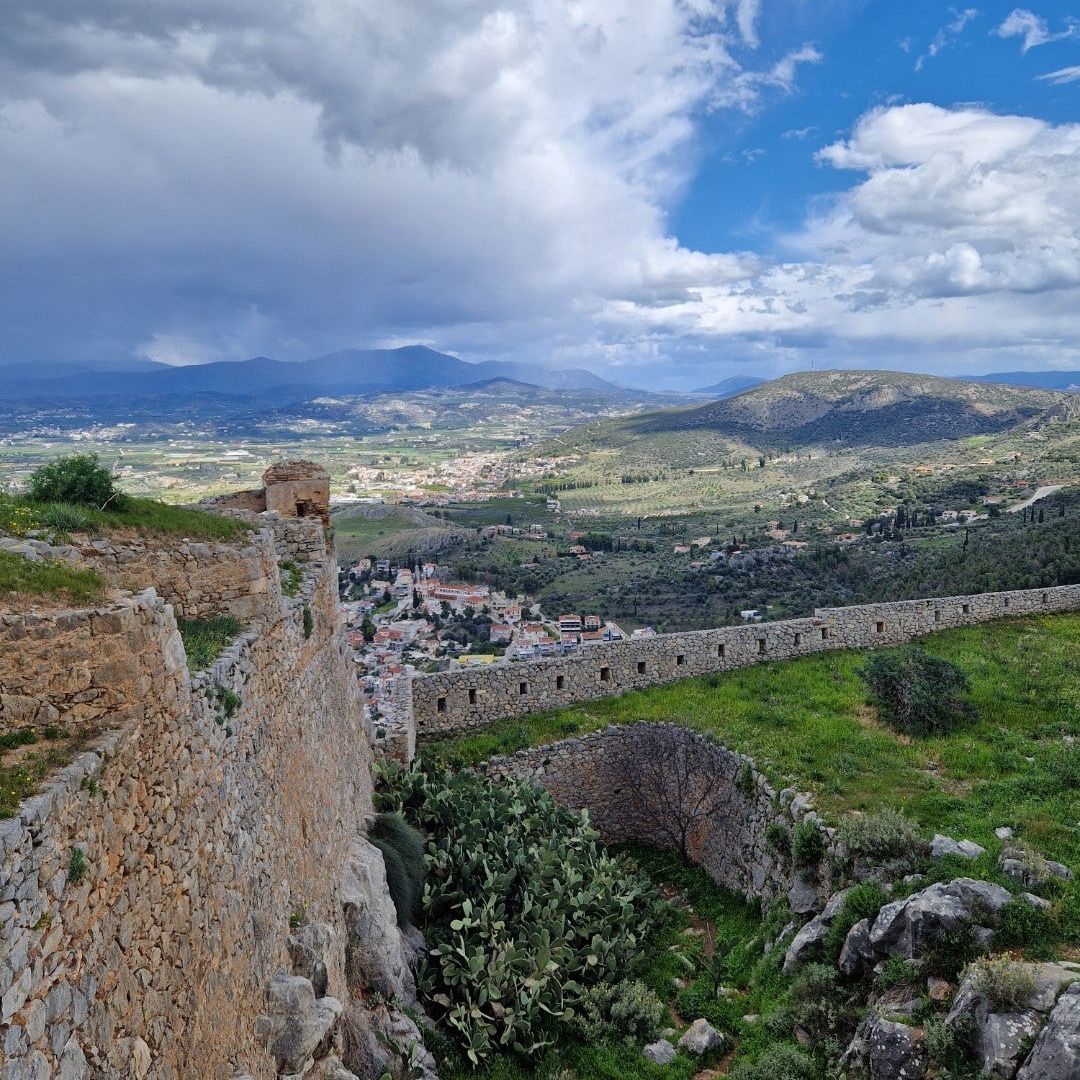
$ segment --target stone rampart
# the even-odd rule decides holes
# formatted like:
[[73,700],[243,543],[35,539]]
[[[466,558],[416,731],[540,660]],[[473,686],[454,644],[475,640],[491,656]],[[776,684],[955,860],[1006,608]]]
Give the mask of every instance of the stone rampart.
[[499,719],[526,715],[695,676],[725,671],[768,660],[783,659],[834,649],[897,645],[940,629],[969,625],[1004,617],[1080,610],[1080,584],[1045,588],[816,610],[814,617],[671,634],[589,646],[576,653],[562,657],[413,676],[412,681],[412,716],[418,735],[425,736],[476,729]]
[[801,872],[794,866],[789,851],[768,837],[770,823],[778,825],[790,836],[797,823],[810,820],[822,831],[826,846],[831,838],[806,797],[789,790],[777,793],[750,759],[678,724],[614,725],[599,732],[488,760],[481,769],[493,778],[527,780],[545,787],[560,805],[589,811],[590,819],[607,843],[635,842],[682,851],[721,884],[744,895],[769,899],[787,896],[795,912],[813,911],[827,894],[827,883],[818,882],[814,871]]
[[151,587],[170,604],[179,618],[200,618],[228,614],[244,622],[262,616],[277,602],[274,594],[278,577],[274,542],[266,532],[258,532],[239,543],[156,540],[137,540],[121,542],[105,538],[76,545],[80,562],[103,574],[110,581],[122,587],[140,589]]
[[[310,921],[330,927],[327,993],[346,1003],[347,924],[341,881],[371,812],[369,737],[351,668],[344,660],[334,564],[324,555],[304,566],[297,597],[281,596],[274,567],[265,596],[270,600],[208,671],[190,675],[172,607],[151,590],[92,611],[5,616],[0,687],[15,723],[83,719],[109,729],[0,827],[0,1076],[175,1080],[278,1075],[259,1035],[268,983],[295,964],[288,947],[291,924]],[[275,541],[269,529],[250,548],[262,576]]]

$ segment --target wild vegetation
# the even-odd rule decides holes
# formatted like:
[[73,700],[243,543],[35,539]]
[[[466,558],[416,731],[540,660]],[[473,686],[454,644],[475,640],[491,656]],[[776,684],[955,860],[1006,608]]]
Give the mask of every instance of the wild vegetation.
[[98,603],[104,599],[106,586],[103,578],[92,570],[76,568],[66,563],[55,561],[31,561],[11,552],[0,551],[0,602],[13,602],[20,599],[47,599],[76,606]]
[[201,619],[178,619],[177,623],[187,656],[187,666],[192,672],[203,671],[213,663],[233,638],[240,634],[243,628],[241,623],[232,616],[215,616]]
[[545,792],[527,785],[497,785],[472,773],[387,769],[377,801],[384,812],[399,812],[427,836],[422,914],[428,953],[418,972],[424,996],[466,1060],[475,1066],[501,1051],[527,1057],[542,1052],[581,1015],[587,1023],[618,1022],[635,1031],[642,1021],[641,1009],[627,1008],[625,989],[615,998],[596,989],[619,983],[656,921],[656,899],[647,881],[604,850],[584,815],[559,809]]
[[[1080,870],[1080,833],[1075,824],[1075,787],[1080,780],[1080,671],[1075,659],[1080,647],[1080,615],[1061,615],[1001,621],[937,633],[922,641],[927,653],[957,665],[970,681],[974,718],[962,727],[909,739],[881,721],[862,673],[867,654],[843,651],[757,665],[497,724],[477,733],[427,744],[425,753],[458,766],[618,723],[670,720],[716,736],[728,748],[750,755],[778,788],[793,785],[813,792],[822,811],[838,819],[846,813],[902,812],[925,830],[969,837],[997,852],[1001,849],[993,828],[1007,824],[1049,856]],[[1073,887],[1071,903],[1080,917],[1080,891]]]
[[[973,1077],[977,1071],[964,1021],[944,1022],[949,1002],[927,997],[927,977],[941,978],[954,987],[966,970],[993,1007],[1012,1010],[1031,990],[1031,975],[1016,959],[1069,955],[1080,943],[1080,884],[1050,878],[1038,888],[1047,903],[1038,908],[1022,895],[1029,887],[1002,873],[996,826],[1008,825],[1033,862],[1050,857],[1080,871],[1080,837],[1075,818],[1075,792],[1080,781],[1080,672],[1074,660],[1080,639],[1080,616],[1064,615],[993,623],[932,635],[917,649],[822,655],[751,667],[510,722],[422,748],[426,760],[458,769],[491,756],[617,723],[671,719],[714,735],[727,746],[751,754],[776,785],[812,789],[819,809],[838,828],[828,867],[836,886],[852,884],[822,940],[786,975],[782,966],[793,923],[786,902],[767,910],[727,893],[677,853],[636,848],[618,853],[656,886],[664,900],[619,983],[576,1004],[576,1020],[556,1028],[557,1046],[528,1060],[493,1052],[475,1069],[445,1046],[445,1076],[503,1080],[586,1080],[695,1076],[703,1064],[680,1055],[661,1071],[643,1058],[639,1047],[658,1029],[678,1032],[701,1016],[736,1043],[725,1067],[736,1080],[825,1080],[870,1010],[917,999],[915,1018],[944,1077]],[[851,927],[916,890],[963,876],[1002,884],[1014,898],[1000,910],[995,956],[988,958],[973,925],[963,921],[937,939],[918,970],[901,957],[890,957],[875,974],[844,976],[836,962]],[[816,863],[826,853],[807,850],[810,830],[776,828],[767,840],[795,863]],[[933,856],[929,839],[936,832],[977,840],[987,851],[973,859]],[[623,1033],[606,1026],[623,1002],[634,1020]],[[662,1019],[643,1005],[646,990],[665,1004]],[[868,867],[884,868],[887,876],[864,879]],[[520,801],[521,787],[505,798]]]

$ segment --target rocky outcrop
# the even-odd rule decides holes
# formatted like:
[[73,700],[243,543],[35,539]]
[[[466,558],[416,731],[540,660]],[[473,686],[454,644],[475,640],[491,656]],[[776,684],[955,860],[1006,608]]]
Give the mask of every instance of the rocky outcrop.
[[256,1034],[265,1040],[267,1050],[274,1059],[279,1075],[301,1074],[310,1070],[316,1056],[325,1056],[343,1007],[337,999],[329,997],[316,998],[311,981],[302,977],[281,973],[272,980],[268,989],[266,1014],[257,1022]]
[[790,976],[804,960],[825,938],[834,920],[841,910],[850,889],[844,889],[830,897],[822,911],[806,923],[796,934],[786,951],[783,963],[783,973]]
[[416,992],[415,981],[409,965],[409,948],[397,923],[395,910],[386,885],[386,874],[382,853],[365,838],[359,837],[353,843],[342,873],[340,896],[344,912],[346,932],[346,965],[350,981],[385,998],[411,1004],[415,1002]]
[[920,1032],[909,1025],[886,1019],[872,1011],[864,1020],[848,1047],[842,1060],[843,1065],[870,1080],[920,1080],[927,1074],[928,1060]]
[[1075,1080],[1080,1074],[1080,984],[1075,984],[1062,994],[1017,1076],[1017,1080]]
[[950,856],[973,860],[984,854],[986,849],[970,840],[965,839],[958,841],[951,837],[936,833],[930,844],[930,853],[933,858],[940,858]]
[[[1056,963],[1011,963],[1001,960],[990,966],[974,965],[967,970],[945,1021],[946,1027],[963,1030],[970,1034],[975,1063],[984,1075],[995,1080],[1013,1080],[1035,1035],[1042,1029],[1060,994],[1071,984],[1080,979],[1080,966]],[[993,980],[987,973],[996,971],[999,981],[1007,978],[1015,991],[1009,1001],[997,1001],[994,997]]]
[[847,976],[869,968],[890,956],[897,955],[910,959],[923,956],[928,948],[943,934],[962,924],[973,925],[982,940],[988,944],[999,921],[998,912],[1013,898],[1003,887],[969,878],[957,878],[947,883],[936,883],[906,898],[884,905],[873,922],[863,920],[852,928],[845,941],[840,958],[840,968]]
[[1072,870],[1064,864],[1047,859],[1030,849],[1007,845],[1003,850],[1001,860],[1001,868],[1006,875],[1029,888],[1041,889],[1054,880],[1071,880],[1073,876]]

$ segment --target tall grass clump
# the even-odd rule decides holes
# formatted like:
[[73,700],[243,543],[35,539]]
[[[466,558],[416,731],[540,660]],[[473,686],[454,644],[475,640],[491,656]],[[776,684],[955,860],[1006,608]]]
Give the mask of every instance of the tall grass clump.
[[386,871],[388,890],[395,907],[398,924],[404,928],[414,925],[419,912],[423,889],[424,869],[424,840],[421,834],[398,813],[380,813],[374,820],[368,830],[369,840],[382,852]]

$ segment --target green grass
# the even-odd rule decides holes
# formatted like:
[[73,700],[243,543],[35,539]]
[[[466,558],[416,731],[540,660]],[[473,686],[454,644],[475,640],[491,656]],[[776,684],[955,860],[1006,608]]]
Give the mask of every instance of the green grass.
[[90,507],[69,507],[65,504],[47,503],[33,503],[24,497],[0,496],[0,532],[8,531],[18,535],[26,529],[48,524],[50,512],[70,512],[78,516],[90,531],[106,533],[118,529],[130,529],[142,535],[177,535],[202,540],[231,540],[250,529],[247,524],[221,515],[168,504],[146,498],[126,496],[121,509],[98,510]]
[[[43,780],[57,769],[67,765],[84,746],[93,733],[88,731],[70,738],[65,730],[52,728],[38,733],[23,730],[4,733],[0,738],[0,819],[11,817],[17,813],[20,802],[38,791]],[[14,762],[3,761],[5,753],[25,746],[36,747]],[[36,749],[43,739],[45,744]]]
[[205,619],[178,619],[178,628],[184,643],[189,671],[195,672],[207,669],[221,653],[233,638],[240,634],[243,628],[240,622],[231,616],[218,616]]
[[958,664],[971,678],[978,721],[950,734],[908,741],[878,722],[859,673],[866,654],[845,651],[759,665],[496,724],[477,734],[430,744],[427,750],[460,764],[620,723],[665,720],[714,734],[726,747],[751,754],[776,786],[794,785],[814,792],[821,811],[834,820],[845,813],[893,806],[926,827],[1000,848],[992,830],[1005,824],[1046,854],[1080,870],[1080,837],[1075,802],[1080,775],[1080,746],[1065,741],[1080,734],[1080,614],[1001,621],[937,634],[924,639],[925,648]]
[[64,562],[33,562],[13,553],[0,551],[0,602],[12,597],[36,597],[52,599],[75,605],[84,605],[102,602],[105,594],[105,580],[93,570],[75,568]]

